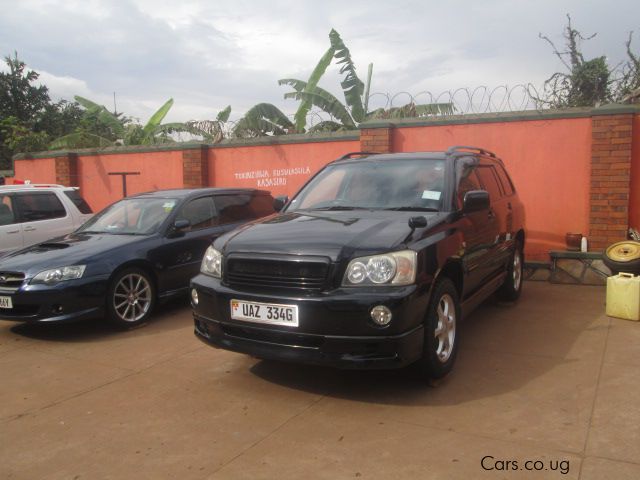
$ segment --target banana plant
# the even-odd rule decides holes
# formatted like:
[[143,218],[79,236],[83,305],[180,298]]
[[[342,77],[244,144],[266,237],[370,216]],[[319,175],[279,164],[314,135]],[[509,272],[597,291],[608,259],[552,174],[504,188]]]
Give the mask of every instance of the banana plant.
[[[144,126],[130,121],[128,118],[121,119],[119,114],[114,114],[105,107],[83,97],[75,96],[75,100],[85,108],[85,123],[71,134],[56,139],[50,144],[49,149],[80,148],[114,146],[119,144],[130,145],[145,145],[174,142],[171,134],[175,132],[185,132],[201,136],[209,141],[212,137],[207,132],[201,129],[196,125],[175,122],[163,124],[162,122],[174,103],[173,99],[169,99],[153,114]],[[95,130],[99,130],[96,134]]]
[[226,126],[230,116],[231,110],[231,106],[227,106],[226,108],[219,112],[215,120],[194,120],[186,122],[185,126],[196,131],[200,132],[199,135],[203,136],[204,139],[212,143],[217,143],[223,140],[226,134]]
[[250,138],[268,135],[284,135],[295,129],[295,126],[284,113],[275,106],[268,103],[261,103],[252,107],[236,124],[233,130],[234,137],[243,138]]
[[[452,103],[418,104],[410,103],[402,107],[395,107],[387,110],[383,109],[378,109],[372,112],[368,112],[368,100],[371,82],[373,64],[369,65],[366,86],[359,78],[349,50],[336,30],[332,29],[329,35],[330,46],[313,71],[307,82],[291,78],[279,80],[279,85],[289,85],[295,90],[285,94],[285,99],[294,99],[300,102],[295,118],[296,131],[304,132],[306,128],[306,117],[312,105],[329,114],[333,120],[321,122],[309,129],[309,132],[322,131],[333,131],[343,129],[355,129],[359,123],[369,119],[417,117],[421,116],[454,114],[455,108]],[[332,94],[318,86],[319,81],[334,58],[340,67],[339,73],[345,76],[341,83],[345,100],[344,105]]]

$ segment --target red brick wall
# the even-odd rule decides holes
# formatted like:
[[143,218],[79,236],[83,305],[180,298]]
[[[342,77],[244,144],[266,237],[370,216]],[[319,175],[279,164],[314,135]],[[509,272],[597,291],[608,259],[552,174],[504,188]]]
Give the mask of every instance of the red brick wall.
[[206,146],[202,146],[199,148],[182,151],[183,165],[183,186],[186,188],[198,188],[208,186],[208,165],[207,154],[208,150]]
[[591,250],[602,250],[612,243],[625,239],[628,227],[632,150],[633,126],[633,115],[629,114],[618,115],[594,116],[592,120],[590,211],[590,230],[589,234]]
[[68,186],[79,186],[77,159],[77,155],[73,153],[70,153],[65,156],[55,158],[55,164],[56,184]]
[[360,132],[360,143],[362,151],[368,152],[387,153],[392,152],[393,136],[393,127],[382,127],[380,128],[363,128]]
[[634,228],[640,231],[640,114],[635,114],[633,122],[632,152],[631,173],[630,185],[631,185],[629,201],[629,226]]

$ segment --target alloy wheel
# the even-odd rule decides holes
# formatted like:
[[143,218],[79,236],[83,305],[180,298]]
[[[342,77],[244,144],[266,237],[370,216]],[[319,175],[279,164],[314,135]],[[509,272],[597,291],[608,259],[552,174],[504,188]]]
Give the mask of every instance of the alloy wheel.
[[522,279],[522,260],[520,252],[517,249],[514,253],[513,266],[513,287],[515,291],[519,290]]
[[113,306],[116,314],[123,322],[135,322],[143,318],[147,313],[151,307],[152,297],[151,287],[147,278],[137,273],[129,273],[121,278],[114,289],[113,298]]
[[437,341],[436,354],[439,361],[443,363],[447,362],[453,351],[455,342],[456,328],[456,311],[453,298],[447,294],[443,294],[439,301],[437,309],[437,325],[434,334]]

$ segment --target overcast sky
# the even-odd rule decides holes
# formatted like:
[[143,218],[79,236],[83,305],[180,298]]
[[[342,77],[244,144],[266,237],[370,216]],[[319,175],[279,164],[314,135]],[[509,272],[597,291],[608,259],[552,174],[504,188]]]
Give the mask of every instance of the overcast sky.
[[[39,72],[53,99],[82,95],[112,108],[115,91],[118,110],[144,121],[169,98],[176,100],[167,120],[213,119],[226,105],[231,105],[234,119],[256,103],[271,102],[289,114],[295,111],[296,101],[282,99],[288,89],[277,85],[277,79],[293,77],[305,80],[329,45],[328,32],[335,27],[349,48],[361,78],[365,80],[368,63],[374,63],[372,92],[418,94],[427,91],[435,95],[460,88],[511,86],[529,83],[540,86],[553,72],[564,68],[538,34],[545,33],[560,46],[567,13],[571,14],[575,28],[585,34],[598,33],[596,38],[582,44],[586,58],[606,55],[611,66],[623,59],[628,32],[635,30],[633,49],[640,53],[640,0],[481,0],[311,1],[251,0],[221,1],[189,0],[0,0],[0,52],[4,57],[17,51],[20,59]],[[342,98],[336,66],[332,65],[320,85]]]

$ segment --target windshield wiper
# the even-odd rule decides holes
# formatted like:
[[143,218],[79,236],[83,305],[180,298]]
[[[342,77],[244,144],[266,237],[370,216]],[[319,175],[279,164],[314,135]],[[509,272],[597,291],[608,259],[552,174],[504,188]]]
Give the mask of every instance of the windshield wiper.
[[315,211],[339,211],[360,210],[364,210],[368,208],[363,207],[340,205],[336,205],[332,206],[313,208],[308,210]]
[[440,209],[430,207],[414,206],[400,206],[398,207],[387,208],[384,210],[399,211],[415,211],[434,212],[438,212],[439,210]]

